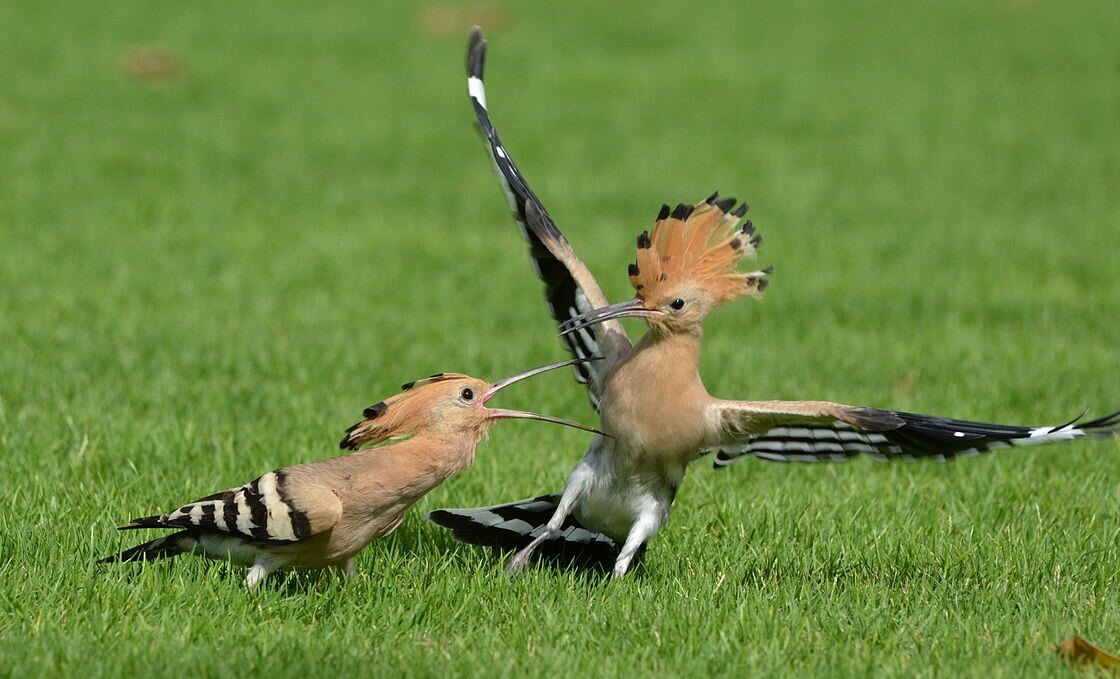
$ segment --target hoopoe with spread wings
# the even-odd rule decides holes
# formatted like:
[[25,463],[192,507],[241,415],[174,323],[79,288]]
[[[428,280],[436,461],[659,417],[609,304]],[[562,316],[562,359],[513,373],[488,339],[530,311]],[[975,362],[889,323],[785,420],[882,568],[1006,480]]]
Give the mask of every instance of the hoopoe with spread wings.
[[[1120,426],[1120,412],[1079,425],[1074,421],[1058,426],[1029,427],[979,423],[821,401],[733,401],[710,397],[697,371],[703,322],[713,308],[741,297],[762,297],[770,269],[740,273],[739,262],[754,257],[761,240],[750,221],[740,223],[748,207],[714,195],[694,205],[663,206],[651,230],[637,237],[637,258],[628,271],[636,298],[609,306],[598,284],[559,231],[510,158],[489,118],[482,77],[486,45],[476,28],[468,50],[468,91],[499,177],[546,288],[549,305],[570,351],[578,357],[602,356],[602,362],[577,365],[577,378],[586,383],[608,437],[598,436],[569,476],[563,493],[485,508],[437,510],[428,517],[466,542],[519,551],[507,566],[512,573],[522,569],[537,549],[570,561],[582,548],[590,561],[613,560],[613,575],[624,575],[636,553],[662,528],[689,463],[716,449],[715,465],[723,466],[749,455],[765,460],[810,462],[844,460],[863,453],[882,460],[947,459],[986,452],[1000,447],[1038,444],[1114,434]],[[645,318],[649,331],[633,347],[618,320],[623,317]]]
[[354,556],[373,540],[391,533],[402,521],[410,506],[451,476],[471,465],[477,446],[495,420],[513,418],[542,420],[598,433],[602,432],[581,424],[534,413],[486,407],[486,403],[505,387],[537,374],[581,362],[577,358],[539,368],[491,384],[463,374],[445,373],[403,385],[402,392],[365,409],[362,421],[349,428],[339,447],[359,452],[326,460],[282,468],[268,473],[247,484],[196,500],[169,512],[137,519],[119,529],[164,528],[178,531],[136,546],[100,562],[137,561],[194,553],[251,567],[244,584],[251,589],[278,568],[306,569],[336,567],[351,575]]

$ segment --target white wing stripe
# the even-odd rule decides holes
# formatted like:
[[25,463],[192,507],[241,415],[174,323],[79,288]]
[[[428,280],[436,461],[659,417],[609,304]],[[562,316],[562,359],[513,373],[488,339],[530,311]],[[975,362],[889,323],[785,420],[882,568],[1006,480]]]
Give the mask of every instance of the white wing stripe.
[[468,78],[468,94],[479,102],[479,103],[484,109],[487,108],[485,89],[483,81],[476,77],[472,76]]
[[251,536],[253,524],[251,516],[251,509],[246,500],[244,489],[239,489],[235,495],[235,504],[237,511],[236,529],[240,533],[247,536]]
[[267,511],[267,531],[270,538],[284,540],[292,540],[296,539],[290,516],[290,508],[280,495],[277,485],[277,477],[274,471],[261,476],[258,487],[265,507]]

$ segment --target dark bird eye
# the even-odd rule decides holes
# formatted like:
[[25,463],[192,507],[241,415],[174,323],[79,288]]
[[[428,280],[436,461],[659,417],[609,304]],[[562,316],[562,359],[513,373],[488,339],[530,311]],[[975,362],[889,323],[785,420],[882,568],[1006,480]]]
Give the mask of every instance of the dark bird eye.
[[461,398],[465,401],[471,401],[474,397],[474,393],[472,389],[468,388],[463,388],[460,393]]
[[670,307],[674,310],[681,310],[685,305],[684,299],[677,298],[670,303]]

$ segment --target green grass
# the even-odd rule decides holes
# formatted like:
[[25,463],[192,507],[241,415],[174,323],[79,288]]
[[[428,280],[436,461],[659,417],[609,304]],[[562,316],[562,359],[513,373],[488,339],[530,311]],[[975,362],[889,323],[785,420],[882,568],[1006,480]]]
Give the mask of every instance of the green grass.
[[[944,465],[781,466],[749,461],[717,473],[698,463],[644,564],[623,582],[542,569],[510,582],[489,554],[456,544],[421,517],[428,508],[500,502],[558,489],[588,440],[582,433],[523,422],[498,427],[472,470],[429,495],[395,534],[364,551],[352,582],[327,573],[280,576],[249,597],[235,568],[188,558],[136,568],[95,566],[94,560],[131,542],[112,528],[124,520],[248,480],[274,467],[328,456],[361,409],[415,376],[452,369],[495,379],[563,355],[471,122],[461,67],[466,31],[436,37],[421,31],[419,6],[174,3],[0,3],[0,531],[0,666],[7,675],[589,675],[1052,676],[1066,672],[1052,645],[1072,633],[1120,647],[1120,445],[1113,441],[1006,453]],[[544,202],[615,300],[628,295],[623,266],[662,202],[693,201],[716,189],[748,199],[776,272],[767,300],[722,308],[709,322],[702,368],[713,394],[743,398],[824,398],[964,417],[1039,424],[1118,406],[1120,163],[1120,6],[1108,1],[732,2],[686,10],[673,1],[626,9],[579,2],[561,15],[537,3],[501,4],[509,28],[491,32],[490,97],[496,125]],[[591,421],[583,391],[559,373],[513,389],[504,402]],[[163,44],[184,62],[181,78],[150,86],[120,72],[119,55],[132,44]]]

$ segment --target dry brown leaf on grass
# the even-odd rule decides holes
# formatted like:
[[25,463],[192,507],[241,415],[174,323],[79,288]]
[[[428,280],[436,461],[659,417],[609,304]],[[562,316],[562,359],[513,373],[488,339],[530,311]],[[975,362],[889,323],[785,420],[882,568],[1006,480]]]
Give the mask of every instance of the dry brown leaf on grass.
[[464,36],[476,25],[484,27],[489,35],[502,30],[509,26],[510,21],[508,12],[498,5],[485,3],[481,4],[465,4],[437,3],[425,7],[422,11],[418,23],[423,34],[435,37]]
[[1057,647],[1057,653],[1071,663],[1092,663],[1101,667],[1110,668],[1120,666],[1120,658],[1098,648],[1080,636],[1075,635],[1060,642]]
[[119,59],[119,64],[122,71],[127,74],[150,85],[158,85],[173,81],[183,73],[183,62],[168,48],[158,45],[136,45],[125,48],[121,53]]

